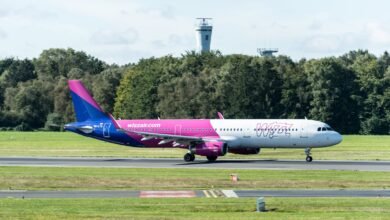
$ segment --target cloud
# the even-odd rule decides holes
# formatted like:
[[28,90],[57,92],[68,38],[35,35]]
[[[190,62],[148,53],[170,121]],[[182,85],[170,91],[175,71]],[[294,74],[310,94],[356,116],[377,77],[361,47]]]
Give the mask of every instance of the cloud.
[[390,28],[381,24],[375,23],[370,23],[366,25],[366,29],[368,33],[369,37],[370,43],[380,45],[386,45],[390,44]]
[[272,28],[281,29],[284,30],[282,29],[287,29],[288,27],[289,26],[278,22],[272,22],[270,26]]
[[349,50],[353,50],[361,48],[367,48],[369,41],[369,36],[361,31],[357,31],[355,32],[349,32],[333,34],[323,35],[318,35],[312,36],[306,39],[303,44],[302,47],[303,50],[308,52],[321,53],[327,54],[330,53],[335,53],[344,52]]
[[152,46],[156,49],[161,49],[177,47],[187,47],[187,48],[194,45],[194,40],[188,36],[174,34],[170,34],[167,39],[163,40],[155,40],[151,42]]
[[[142,14],[146,14],[150,16],[154,16],[161,17],[168,19],[174,19],[175,17],[175,15],[173,7],[169,5],[166,6],[161,8],[139,8],[137,11],[137,12]],[[123,11],[122,12],[123,14]]]
[[7,33],[4,31],[0,29],[0,39],[4,39],[7,38]]
[[172,35],[169,35],[168,42],[169,45],[178,45],[187,46],[192,45],[192,40],[187,36],[183,36],[174,34],[170,34]]
[[124,31],[104,30],[100,30],[92,34],[91,39],[91,40],[94,44],[107,45],[123,45],[134,44],[138,39],[138,31],[133,28],[129,28]]
[[341,45],[341,41],[339,37],[335,36],[327,35],[329,36],[324,35],[320,35],[318,36],[314,36],[309,38],[305,41],[304,46],[305,50],[312,52],[334,52],[339,50]]
[[315,21],[311,23],[308,27],[309,30],[314,31],[320,30],[323,26],[323,23],[319,21]]
[[28,5],[23,7],[15,9],[9,12],[8,14],[11,15],[28,19],[32,19],[36,20],[37,19],[42,20],[53,19],[57,17],[57,13],[48,9],[43,9],[32,5]]
[[8,15],[8,12],[4,10],[0,10],[0,18],[5,17]]
[[154,48],[158,49],[162,49],[167,47],[167,45],[161,40],[154,40],[156,41],[152,41],[151,43]]
[[90,50],[91,54],[109,63],[114,63],[122,65],[137,61],[138,60],[147,57],[155,56],[156,54],[143,50],[133,49],[127,46],[122,46],[120,47],[103,47],[93,48],[93,50]]

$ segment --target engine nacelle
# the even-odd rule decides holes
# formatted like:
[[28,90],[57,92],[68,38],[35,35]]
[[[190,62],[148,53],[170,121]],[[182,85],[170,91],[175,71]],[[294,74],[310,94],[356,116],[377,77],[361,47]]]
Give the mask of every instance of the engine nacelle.
[[260,148],[229,148],[228,151],[230,153],[246,155],[253,154],[258,154],[260,152]]
[[224,156],[227,152],[227,144],[223,142],[204,142],[206,143],[199,144],[192,148],[191,147],[191,152],[198,155],[205,156]]

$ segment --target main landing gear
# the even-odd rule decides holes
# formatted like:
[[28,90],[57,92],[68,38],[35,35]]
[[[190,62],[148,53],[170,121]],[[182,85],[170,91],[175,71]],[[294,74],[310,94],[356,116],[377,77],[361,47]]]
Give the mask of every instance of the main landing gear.
[[207,160],[210,162],[215,162],[217,160],[217,156],[207,156]]
[[311,152],[311,148],[306,148],[305,150],[306,158],[307,163],[308,162],[312,162],[313,158],[310,156],[311,154],[310,150]]
[[[191,162],[195,160],[195,155],[191,153],[186,153],[183,158],[185,162]],[[216,156],[207,156],[207,160],[210,162],[212,162],[216,161],[218,157]]]
[[184,161],[189,162],[191,162],[195,160],[195,155],[190,153],[186,153],[184,156]]

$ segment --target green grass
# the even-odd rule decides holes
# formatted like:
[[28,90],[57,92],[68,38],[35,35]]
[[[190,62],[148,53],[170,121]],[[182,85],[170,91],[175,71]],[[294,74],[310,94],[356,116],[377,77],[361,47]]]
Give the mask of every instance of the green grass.
[[[390,185],[390,176],[388,172],[345,171],[287,170],[182,169],[105,168],[15,167],[0,167],[0,189],[55,190],[92,190],[96,189],[131,190],[145,190],[149,189],[160,190],[199,189],[345,189],[387,189]],[[266,198],[268,213],[255,213],[255,199],[203,198],[175,199],[149,199],[129,198],[122,199],[0,199],[0,219],[78,219],[82,218],[97,219],[219,219],[256,219],[260,218],[273,219],[390,219],[390,199],[382,198]],[[70,133],[40,132],[0,132],[0,156],[68,156],[72,157],[87,156],[110,157],[176,157],[181,158],[185,151],[178,149],[152,149],[130,148],[94,140]],[[339,145],[330,148],[316,149],[312,151],[315,159],[338,160],[390,160],[390,136],[344,136],[344,141]],[[303,150],[283,150],[263,149],[260,155],[244,156],[228,154],[227,158],[293,159],[304,159]],[[237,173],[241,180],[237,183],[231,182],[229,178],[231,173]]]
[[[0,189],[37,190],[49,189],[50,190],[72,190],[81,189],[85,190],[102,189],[109,189],[120,190],[124,189],[137,190],[144,190],[148,189],[161,190],[200,189],[315,189],[384,189],[390,187],[390,176],[388,172],[354,171],[301,170],[244,170],[222,169],[213,170],[209,169],[158,169],[136,168],[91,168],[37,167],[0,167]],[[239,175],[240,181],[236,183],[230,180],[230,174],[235,173]]]
[[[163,158],[174,157],[181,158],[186,150],[178,149],[161,149],[157,148],[151,149],[135,148],[116,145],[96,140],[67,132],[0,132],[0,156],[65,156],[76,157],[80,156],[115,157],[158,157]],[[373,136],[343,135],[344,139],[342,143],[334,147],[318,149],[313,149],[312,152],[315,159],[322,160],[342,160],[346,159],[351,160],[390,160],[390,136]],[[250,158],[273,159],[296,159],[303,160],[305,157],[303,149],[262,149],[260,155],[239,155],[229,154],[224,158]]]
[[255,212],[256,199],[236,199],[220,198],[216,199],[206,198],[170,199],[147,199],[130,198],[126,199],[10,199],[0,199],[0,219],[81,219],[96,219],[100,218],[109,219],[221,219],[295,219],[389,219],[390,213],[390,199],[380,198],[361,198],[357,199],[345,198],[266,198],[266,206],[268,212],[259,213]]

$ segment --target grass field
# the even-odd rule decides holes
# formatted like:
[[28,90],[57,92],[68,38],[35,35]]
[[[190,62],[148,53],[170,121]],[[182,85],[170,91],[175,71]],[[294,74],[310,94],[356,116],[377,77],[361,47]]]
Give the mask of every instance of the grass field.
[[[388,172],[341,171],[302,170],[242,170],[220,169],[216,170],[208,169],[158,169],[136,168],[76,168],[44,167],[0,167],[0,189],[29,190],[73,190],[80,189],[84,190],[103,189],[110,189],[119,190],[123,189],[140,190],[152,189],[157,190],[204,189],[310,189],[386,189],[390,187],[390,176]],[[232,182],[229,175],[233,173],[239,174],[240,182]]]
[[236,199],[220,198],[216,199],[204,198],[172,199],[143,199],[131,198],[127,199],[0,199],[0,219],[81,219],[96,219],[100,218],[107,219],[216,219],[274,219],[390,219],[390,199],[380,198],[361,198],[357,199],[343,198],[266,198],[266,204],[267,212],[259,213],[255,212],[256,208],[256,199]]
[[[181,158],[184,154],[186,150],[178,149],[152,149],[134,148],[111,144],[80,136],[72,133],[66,132],[0,132],[0,156],[68,156],[73,157],[80,156],[117,157],[162,157],[160,158],[174,157]],[[344,139],[342,143],[334,147],[318,149],[312,149],[314,159],[323,160],[390,160],[390,136],[367,136],[343,135]],[[251,158],[274,159],[297,159],[302,160],[305,158],[304,149],[285,149],[262,149],[260,155],[239,155],[229,154],[224,158]]]
[[[178,169],[108,168],[32,167],[0,167],[0,190],[94,190],[98,189],[113,190],[137,190],[222,189],[388,189],[390,185],[390,177],[389,172],[343,171],[309,170],[284,170]],[[82,218],[95,219],[254,219],[262,218],[271,219],[390,219],[390,199],[386,198],[266,198],[268,213],[255,213],[255,199],[211,198],[165,199],[141,199],[137,198],[119,199],[12,199],[0,199],[0,219],[78,219]],[[70,133],[42,132],[0,132],[0,156],[65,156],[74,157],[87,156],[110,157],[174,157],[181,158],[185,151],[178,149],[152,149],[130,148],[94,140]],[[315,159],[336,160],[390,160],[390,136],[344,136],[344,141],[335,147],[312,150]],[[304,160],[303,150],[283,150],[263,149],[260,155],[244,156],[228,154],[227,158],[292,159]],[[230,182],[230,173],[237,173],[241,180],[236,183]]]

